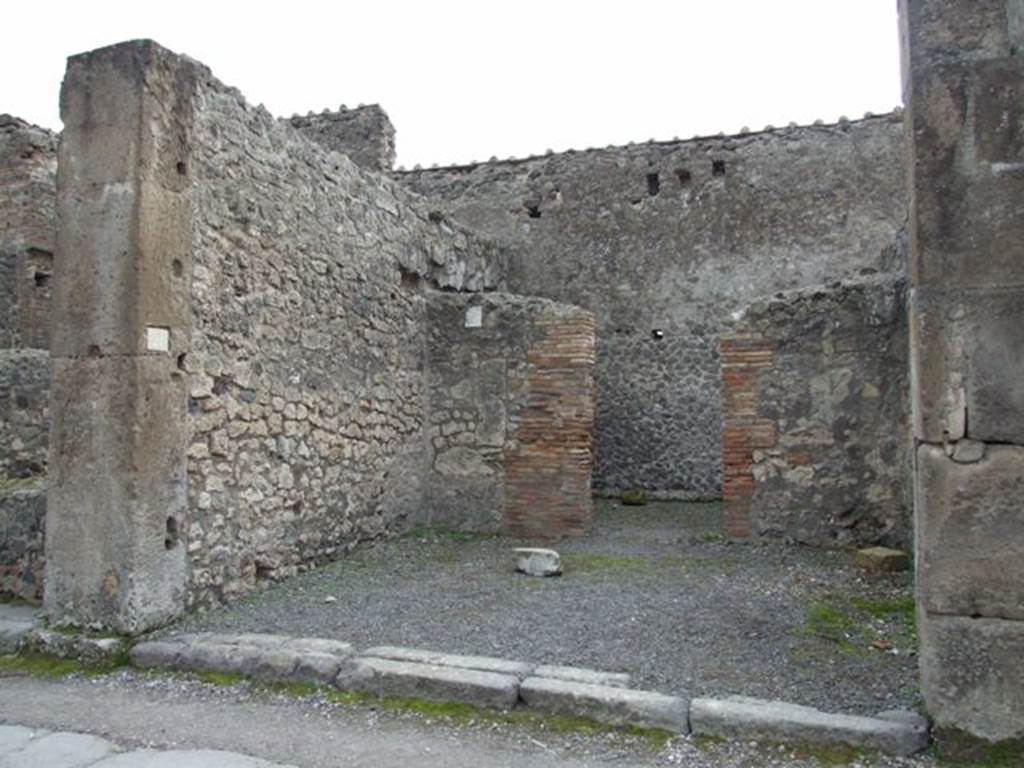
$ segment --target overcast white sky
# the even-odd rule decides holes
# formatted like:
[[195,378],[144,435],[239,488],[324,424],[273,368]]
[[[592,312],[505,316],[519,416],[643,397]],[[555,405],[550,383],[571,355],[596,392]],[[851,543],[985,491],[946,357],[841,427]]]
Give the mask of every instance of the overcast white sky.
[[632,0],[628,2],[539,0],[362,0],[358,2],[168,0],[61,0],[43,3],[16,2],[6,5],[0,57],[0,109],[42,125],[59,129],[58,94],[65,56],[127,39],[148,37],[210,65],[215,75],[280,116],[379,101],[397,127],[399,164],[443,164],[641,141],[814,121],[888,111],[900,102],[896,0]]

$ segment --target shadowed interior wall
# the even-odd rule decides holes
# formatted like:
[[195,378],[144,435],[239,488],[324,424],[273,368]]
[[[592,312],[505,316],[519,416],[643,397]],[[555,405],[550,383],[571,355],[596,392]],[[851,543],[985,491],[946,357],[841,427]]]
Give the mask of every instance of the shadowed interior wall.
[[907,391],[907,332],[903,283],[886,278],[871,278],[780,295],[749,305],[721,340],[723,395],[723,464],[725,515],[730,531],[736,536],[758,535],[832,547],[881,543],[906,547],[910,541],[908,408]]
[[400,183],[434,199],[438,209],[514,246],[509,290],[581,306],[595,313],[597,331],[595,489],[608,493],[639,485],[655,495],[718,498],[721,488],[718,335],[727,316],[761,295],[875,273],[902,271],[889,246],[906,219],[900,116],[890,115],[859,121],[725,137],[651,143],[395,174]]

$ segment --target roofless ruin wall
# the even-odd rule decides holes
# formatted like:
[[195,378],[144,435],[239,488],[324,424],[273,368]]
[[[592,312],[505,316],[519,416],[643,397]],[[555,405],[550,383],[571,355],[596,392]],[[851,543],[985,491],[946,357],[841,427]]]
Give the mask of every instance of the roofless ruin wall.
[[580,305],[595,313],[598,340],[594,489],[608,493],[635,486],[670,496],[717,497],[721,494],[721,421],[718,337],[723,319],[758,296],[860,276],[903,270],[890,244],[906,219],[900,119],[893,115],[834,125],[784,129],[732,137],[656,143],[396,174],[401,183],[434,199],[439,209],[516,247],[509,274],[509,290]]
[[400,530],[423,508],[427,475],[433,362],[438,351],[427,328],[452,293],[489,291],[481,303],[495,310],[484,325],[511,350],[503,362],[526,377],[523,403],[502,402],[508,422],[490,426],[505,449],[485,495],[506,500],[497,513],[509,521],[548,483],[560,502],[529,511],[533,534],[569,532],[564,509],[588,513],[593,329],[590,313],[550,302],[494,293],[504,280],[506,255],[491,242],[429,210],[414,194],[330,151],[218,82],[205,67],[147,41],[135,41],[71,58],[61,97],[65,128],[58,174],[59,229],[55,293],[52,474],[48,497],[46,605],[52,618],[137,632],[168,621],[186,608],[234,598],[263,578],[278,578],[377,536]]
[[51,614],[135,631],[165,621],[186,607],[240,594],[260,577],[276,577],[395,527],[411,511],[420,478],[402,471],[405,455],[419,449],[424,416],[424,347],[421,334],[427,284],[456,290],[495,287],[502,275],[502,257],[493,246],[429,214],[413,195],[310,141],[215,80],[204,67],[147,42],[134,42],[71,58],[61,101],[65,129],[58,183],[61,222],[56,277],[52,465],[56,468],[48,499],[46,601]]

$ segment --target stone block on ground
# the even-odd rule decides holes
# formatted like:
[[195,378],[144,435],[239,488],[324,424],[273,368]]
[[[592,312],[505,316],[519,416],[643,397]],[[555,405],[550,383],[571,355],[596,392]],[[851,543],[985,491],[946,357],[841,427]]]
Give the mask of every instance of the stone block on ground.
[[818,744],[839,744],[896,755],[909,755],[924,749],[929,741],[927,726],[923,721],[892,717],[890,712],[885,718],[828,713],[804,706],[783,702],[735,696],[723,699],[699,698],[691,702],[690,725],[694,734],[730,738],[752,739],[774,742],[794,742]]
[[645,506],[648,502],[648,498],[646,492],[640,489],[628,489],[621,491],[619,499],[622,504],[628,506]]
[[475,706],[505,709],[513,707],[518,701],[519,680],[515,676],[478,670],[369,657],[359,657],[345,664],[336,681],[336,686],[343,691],[364,693],[379,696],[463,703]]
[[393,660],[490,672],[514,676],[522,678],[533,673],[534,665],[528,663],[501,658],[443,653],[425,650],[392,646],[378,646],[366,650],[361,656]]
[[279,635],[255,634],[202,634],[180,636],[167,641],[155,641],[138,644],[131,652],[132,663],[141,667],[164,667],[196,672],[218,672],[243,675],[270,682],[298,682],[318,684],[332,684],[343,663],[354,652],[351,645],[337,640],[316,638],[295,638]]
[[604,685],[596,685],[535,676],[525,679],[520,687],[520,697],[527,707],[550,713],[584,718],[611,725],[621,726],[630,725],[648,728],[658,728],[684,734],[689,732],[687,699],[658,693]]
[[545,577],[560,575],[562,571],[560,557],[557,551],[543,548],[524,548],[515,548],[516,558],[516,571],[529,576]]
[[0,654],[15,653],[32,630],[35,625],[31,622],[19,621],[0,618]]
[[533,675],[537,677],[558,679],[567,681],[615,687],[629,687],[632,677],[627,673],[619,673],[562,665],[540,665],[533,671]]
[[24,647],[35,652],[66,659],[75,659],[88,663],[98,663],[114,659],[128,650],[128,645],[122,638],[108,637],[92,637],[37,628],[32,630],[24,640]]
[[177,666],[179,654],[187,647],[185,643],[177,642],[155,641],[147,641],[136,644],[129,652],[129,659],[133,666],[144,669],[159,668],[172,669]]
[[854,559],[855,565],[872,574],[900,572],[910,570],[911,562],[909,555],[905,551],[879,546],[859,549],[855,554]]

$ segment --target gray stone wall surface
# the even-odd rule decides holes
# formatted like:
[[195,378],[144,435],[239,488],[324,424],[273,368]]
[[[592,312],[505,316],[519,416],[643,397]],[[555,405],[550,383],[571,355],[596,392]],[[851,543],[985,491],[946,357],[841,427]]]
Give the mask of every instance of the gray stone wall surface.
[[326,110],[318,114],[310,113],[305,116],[294,115],[286,121],[294,128],[328,149],[346,154],[357,166],[374,171],[391,171],[395,158],[395,130],[386,112],[377,104],[348,109],[343,106],[337,111]]
[[870,274],[901,271],[890,246],[906,217],[900,116],[888,115],[858,121],[724,137],[662,142],[395,174],[400,183],[435,200],[439,209],[515,247],[508,283],[510,290],[578,305],[595,312],[598,339],[595,489],[607,492],[638,485],[665,495],[712,497],[720,494],[716,341],[723,319],[758,296]]
[[196,65],[191,148],[187,171],[193,213],[189,297],[191,314],[189,348],[177,361],[189,375],[188,519],[185,532],[190,560],[190,605],[234,598],[261,578],[280,578],[315,560],[335,556],[359,542],[400,528],[419,505],[425,429],[425,289],[478,290],[498,288],[503,276],[503,255],[495,246],[439,216],[396,182],[365,171],[242,98]]
[[40,479],[29,481],[5,482],[0,478],[0,598],[9,597],[36,602],[42,599],[45,555],[44,550],[44,536],[46,505],[46,494]]
[[909,546],[912,528],[910,516],[910,456],[905,289],[903,281],[882,276],[782,294],[751,304],[734,323],[732,332],[758,339],[770,353],[770,362],[759,371],[754,389],[754,416],[762,427],[771,425],[775,443],[753,451],[750,469],[754,481],[749,514],[754,533],[821,546],[846,546],[881,542],[893,546]]
[[1019,60],[1024,40],[1024,5],[1018,0],[900,0],[900,10],[907,117],[906,129],[911,205],[909,250],[912,406],[915,442],[915,531],[922,693],[930,715],[939,729],[958,729],[990,741],[1024,738],[1024,512],[1024,294],[1024,71]]
[[47,460],[49,421],[49,404],[48,399],[50,374],[49,353],[38,350],[12,350],[0,349],[0,486],[7,480],[33,478],[45,475]]
[[55,225],[55,184],[58,137],[52,132],[5,114],[0,114],[0,347],[28,347],[46,349],[48,344],[49,305]]

